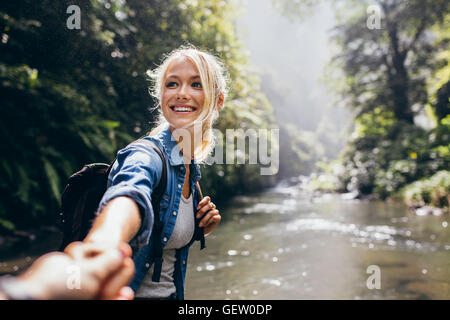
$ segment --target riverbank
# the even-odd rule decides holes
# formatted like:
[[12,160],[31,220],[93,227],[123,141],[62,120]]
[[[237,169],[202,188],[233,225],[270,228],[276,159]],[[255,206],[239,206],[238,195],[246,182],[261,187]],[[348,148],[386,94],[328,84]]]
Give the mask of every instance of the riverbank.
[[409,207],[414,209],[419,215],[425,215],[430,214],[437,215],[441,215],[445,213],[449,214],[450,194],[450,171],[439,171],[430,177],[419,180],[407,185],[398,192],[398,194]]
[[400,201],[407,205],[410,211],[415,214],[420,216],[431,215],[437,216],[444,215],[448,215],[450,211],[449,205],[450,201],[450,171],[439,171],[430,177],[416,181],[405,186],[398,191],[393,193],[386,197],[382,197],[376,193],[364,194],[356,190],[348,192],[341,186],[337,175],[326,173],[316,174],[314,173],[309,176],[300,176],[297,180],[301,189],[310,192],[314,195],[318,195],[326,193],[332,193],[339,194],[344,199],[350,200],[354,199],[367,200]]

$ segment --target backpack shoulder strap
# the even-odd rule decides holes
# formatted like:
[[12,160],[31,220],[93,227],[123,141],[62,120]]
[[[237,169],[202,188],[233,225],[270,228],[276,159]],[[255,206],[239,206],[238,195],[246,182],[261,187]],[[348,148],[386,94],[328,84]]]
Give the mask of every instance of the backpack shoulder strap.
[[152,199],[158,200],[158,205],[162,198],[162,196],[166,188],[167,172],[167,170],[165,158],[159,147],[153,142],[149,140],[145,139],[139,139],[132,143],[133,144],[141,144],[153,149],[157,152],[162,161],[163,167],[161,177],[157,186],[153,191],[153,194]]
[[196,182],[199,194],[199,200],[200,202],[203,198],[203,197],[200,185],[198,181]]
[[[167,173],[167,169],[166,165],[165,158],[159,147],[153,142],[149,140],[141,138],[128,144],[127,146],[138,144],[144,145],[150,148],[155,150],[158,154],[162,161],[162,174],[157,186],[153,192],[152,200],[158,200],[158,206],[166,187]],[[108,177],[113,165],[117,159],[117,156],[111,163],[108,168],[106,172],[106,177]]]
[[[203,250],[205,247],[206,249],[204,233],[204,228],[199,227],[199,222],[201,221],[202,217],[200,218],[195,218],[196,223],[195,224],[195,228],[194,235],[192,241],[192,242],[196,240],[200,241],[200,250]],[[199,183],[197,180],[196,185],[198,190],[197,197],[198,202],[200,202],[203,198],[203,196],[201,188]]]

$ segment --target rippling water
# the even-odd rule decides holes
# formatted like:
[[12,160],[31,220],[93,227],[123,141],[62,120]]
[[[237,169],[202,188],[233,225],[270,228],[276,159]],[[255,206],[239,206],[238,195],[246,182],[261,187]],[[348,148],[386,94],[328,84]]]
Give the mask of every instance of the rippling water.
[[[447,216],[416,216],[408,212],[407,208],[397,203],[373,202],[350,200],[343,200],[339,195],[325,195],[319,198],[312,198],[295,187],[279,187],[257,195],[233,198],[230,206],[221,210],[223,221],[213,234],[207,238],[207,249],[200,251],[196,245],[191,249],[186,285],[186,299],[193,299],[450,299],[450,236]],[[369,289],[366,282],[372,274],[367,272],[367,268],[373,265],[378,266],[380,271],[380,289]]]

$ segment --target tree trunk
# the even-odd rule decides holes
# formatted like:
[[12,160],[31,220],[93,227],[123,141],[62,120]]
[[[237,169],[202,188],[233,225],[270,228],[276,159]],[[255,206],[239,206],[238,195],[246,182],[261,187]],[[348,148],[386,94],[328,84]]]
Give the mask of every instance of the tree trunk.
[[397,24],[394,22],[388,25],[388,30],[390,41],[390,48],[392,63],[391,67],[388,71],[388,85],[392,95],[392,103],[393,101],[392,109],[396,118],[398,120],[413,124],[414,118],[409,101],[408,92],[409,89],[408,84],[409,80],[407,71],[405,66],[405,62],[407,54],[407,51],[400,48],[397,30]]

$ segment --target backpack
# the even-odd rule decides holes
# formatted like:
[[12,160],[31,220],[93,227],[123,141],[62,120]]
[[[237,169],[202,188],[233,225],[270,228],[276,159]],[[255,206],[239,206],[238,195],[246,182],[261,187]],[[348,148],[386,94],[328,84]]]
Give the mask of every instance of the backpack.
[[[107,189],[107,183],[109,174],[116,159],[110,165],[103,163],[94,163],[85,165],[82,169],[70,176],[62,194],[61,205],[62,212],[60,212],[63,235],[63,239],[59,250],[63,251],[68,244],[74,241],[82,241],[87,235],[91,228],[96,215],[95,213],[102,198]],[[154,221],[152,233],[154,241],[161,242],[161,236],[163,225],[159,218],[159,206],[166,187],[167,173],[166,163],[164,156],[158,147],[151,141],[144,139],[139,139],[128,145],[140,144],[156,150],[163,163],[163,171],[159,182],[152,195],[152,205],[154,213]],[[153,246],[153,255],[158,263],[162,262],[162,243]],[[159,274],[154,274],[154,280],[159,281]],[[155,266],[155,269],[161,269]]]

